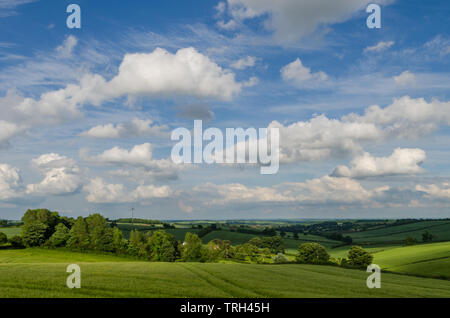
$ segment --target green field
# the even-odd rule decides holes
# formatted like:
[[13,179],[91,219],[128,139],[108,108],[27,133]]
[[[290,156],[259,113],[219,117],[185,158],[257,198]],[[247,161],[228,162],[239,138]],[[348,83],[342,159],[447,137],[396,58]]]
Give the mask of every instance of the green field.
[[21,233],[21,228],[19,227],[9,227],[5,228],[0,228],[0,232],[2,232],[6,234],[8,238],[9,238],[15,235],[20,235]]
[[[366,297],[450,297],[450,281],[393,274],[382,274],[382,289],[367,289],[366,280],[368,275],[365,271],[346,269],[330,266],[289,264],[285,265],[173,263],[152,263],[140,261],[132,261],[112,256],[74,253],[63,250],[52,250],[31,249],[27,250],[0,250],[0,297],[177,297],[181,298],[192,297]],[[67,276],[66,266],[71,263],[77,263],[81,268],[82,289],[68,289],[65,284]]]
[[440,243],[425,244],[403,247],[389,249],[375,253],[373,262],[381,266],[381,268],[389,271],[413,275],[434,277],[450,279],[450,242],[446,242]]
[[422,242],[422,233],[428,231],[434,235],[436,235],[435,241],[450,241],[450,221],[440,221],[422,221],[420,222],[402,225],[386,227],[380,229],[363,231],[364,232],[352,233],[348,234],[353,238],[353,242],[359,244],[376,244],[385,243],[389,244],[396,243],[400,243],[408,236],[415,238],[418,242]]

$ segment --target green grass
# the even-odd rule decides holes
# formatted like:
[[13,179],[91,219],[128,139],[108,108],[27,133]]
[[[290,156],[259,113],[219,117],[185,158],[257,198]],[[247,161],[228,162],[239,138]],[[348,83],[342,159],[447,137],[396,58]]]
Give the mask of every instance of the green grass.
[[9,227],[5,228],[0,228],[0,232],[2,232],[6,234],[8,238],[9,238],[15,235],[20,235],[21,233],[21,228],[19,227]]
[[418,240],[419,242],[422,241],[422,234],[427,230],[432,234],[437,236],[435,240],[440,241],[450,241],[450,221],[443,221],[423,221],[415,223],[389,227],[373,230],[369,230],[361,232],[348,234],[353,238],[354,243],[363,244],[397,243],[402,242],[406,237],[410,236]]
[[[171,263],[128,262],[114,256],[96,255],[83,255],[62,250],[51,250],[31,249],[29,250],[0,250],[0,297],[175,297],[179,298],[194,297],[368,297],[450,297],[450,281],[407,276],[386,273],[382,274],[382,289],[367,289],[366,284],[367,272],[330,266],[288,264],[286,265]],[[71,263],[77,263],[81,268],[81,289],[68,289],[65,284],[67,277],[66,266]]]
[[389,271],[421,276],[437,277],[450,279],[450,242],[443,242],[402,247],[385,250],[374,254],[374,260],[373,262],[381,266],[381,268]]

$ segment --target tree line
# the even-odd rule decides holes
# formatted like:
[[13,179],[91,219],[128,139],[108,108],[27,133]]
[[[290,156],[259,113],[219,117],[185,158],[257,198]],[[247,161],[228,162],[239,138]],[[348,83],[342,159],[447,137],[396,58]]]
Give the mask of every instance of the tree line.
[[13,236],[9,241],[14,248],[32,247],[46,247],[51,248],[64,247],[71,250],[105,252],[113,253],[117,255],[128,256],[153,261],[171,262],[178,261],[188,261],[213,262],[222,259],[232,259],[238,261],[249,261],[262,263],[268,261],[272,254],[283,253],[285,248],[284,241],[279,237],[254,238],[250,242],[240,245],[232,246],[230,241],[226,240],[215,239],[204,245],[200,237],[196,234],[188,232],[183,242],[177,241],[173,235],[162,230],[149,231],[145,232],[136,230],[132,230],[127,240],[121,230],[113,223],[108,222],[106,218],[99,214],[93,214],[86,217],[71,218],[59,216],[58,212],[53,212],[46,209],[27,210],[22,219],[23,224],[21,236]]

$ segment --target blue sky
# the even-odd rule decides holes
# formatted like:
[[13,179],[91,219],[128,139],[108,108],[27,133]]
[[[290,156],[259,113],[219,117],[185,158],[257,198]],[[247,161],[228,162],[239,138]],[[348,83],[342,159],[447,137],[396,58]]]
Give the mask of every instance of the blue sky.
[[[19,218],[27,208],[44,207],[72,216],[100,212],[109,217],[126,216],[133,205],[140,217],[173,219],[282,218],[323,218],[450,217],[449,127],[450,123],[450,6],[447,1],[362,0],[328,1],[284,0],[275,2],[247,0],[201,1],[61,1],[2,0],[0,6],[0,218]],[[192,128],[194,119],[202,119],[205,128],[276,127],[280,130],[280,169],[276,175],[261,175],[256,166],[177,165],[172,162],[170,132],[177,127]],[[382,29],[368,29],[366,7],[372,1],[381,5]],[[66,7],[75,2],[81,7],[81,29],[68,29]]]

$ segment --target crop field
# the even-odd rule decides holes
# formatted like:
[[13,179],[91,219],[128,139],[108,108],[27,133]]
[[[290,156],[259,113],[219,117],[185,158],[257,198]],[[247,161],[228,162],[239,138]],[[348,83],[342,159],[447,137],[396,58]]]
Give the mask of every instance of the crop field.
[[[366,280],[368,274],[364,271],[347,269],[331,266],[289,264],[285,265],[227,264],[177,263],[154,263],[128,260],[111,256],[82,254],[56,250],[29,249],[31,250],[0,250],[0,297],[173,297],[177,298],[194,297],[377,297],[450,297],[450,281],[384,273],[382,279],[382,289],[367,289]],[[67,276],[66,266],[71,263],[77,263],[81,268],[81,289],[68,289],[65,284]]]
[[354,243],[363,244],[374,244],[400,242],[409,236],[415,238],[418,242],[422,241],[422,234],[426,231],[436,236],[435,241],[446,241],[450,240],[450,221],[424,221],[415,223],[388,227],[374,230],[370,230],[357,233],[348,234],[353,238]]
[[389,271],[415,275],[450,279],[450,242],[445,242],[443,243],[439,243],[425,244],[395,248],[379,252],[374,254],[374,262],[382,267],[381,268]]
[[0,228],[0,232],[2,232],[6,234],[8,238],[9,238],[15,235],[20,235],[21,233],[21,228],[19,227],[7,227],[3,228]]

